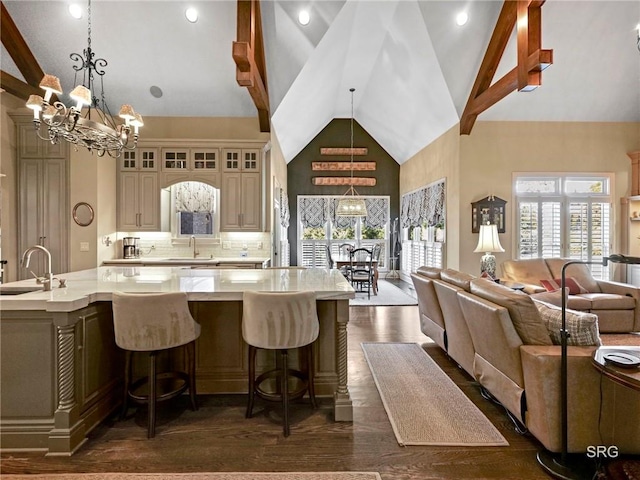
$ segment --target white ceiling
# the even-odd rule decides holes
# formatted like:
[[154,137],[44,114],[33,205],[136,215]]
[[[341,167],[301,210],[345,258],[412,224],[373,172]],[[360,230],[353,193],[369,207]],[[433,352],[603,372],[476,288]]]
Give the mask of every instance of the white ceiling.
[[[350,117],[350,88],[354,87],[355,118],[398,163],[403,163],[459,121],[501,7],[502,1],[365,0],[265,0],[261,3],[273,129],[289,162],[334,118]],[[128,1],[92,0],[92,47],[97,57],[106,58],[105,92],[113,113],[123,103],[130,103],[144,116],[256,116],[256,110],[246,89],[237,85],[230,47],[236,36],[236,1]],[[548,0],[543,7],[543,48],[554,49],[554,64],[543,73],[543,86],[532,93],[513,93],[479,116],[479,120],[506,120],[640,122],[640,54],[636,46],[636,26],[640,21],[640,2],[608,0],[586,1]],[[44,71],[59,76],[66,92],[73,87],[73,70],[69,54],[86,48],[87,20],[73,20],[66,9],[68,1],[7,0],[3,2]],[[496,75],[497,79],[516,65],[515,40],[513,36]],[[23,79],[3,46],[0,59],[3,70]],[[197,24],[189,24],[182,13],[187,6],[195,6],[201,14]],[[304,6],[311,10],[311,23],[305,27],[297,23],[297,13]],[[463,8],[469,12],[469,23],[463,27],[455,26],[454,15]],[[150,95],[150,86],[159,86],[164,94],[160,99]]]

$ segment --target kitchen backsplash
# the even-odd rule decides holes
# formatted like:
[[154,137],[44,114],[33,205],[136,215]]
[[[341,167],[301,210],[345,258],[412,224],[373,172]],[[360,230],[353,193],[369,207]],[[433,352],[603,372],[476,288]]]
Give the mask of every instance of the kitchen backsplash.
[[[214,244],[210,239],[196,239],[196,248],[199,253],[198,258],[241,257],[246,250],[246,257],[263,257],[267,258],[271,256],[271,237],[269,233],[226,233],[222,232]],[[139,237],[140,257],[170,258],[193,257],[193,245],[189,246],[189,239],[172,240],[170,233],[160,232],[117,232],[116,251],[116,258],[123,258],[122,238],[130,236]]]

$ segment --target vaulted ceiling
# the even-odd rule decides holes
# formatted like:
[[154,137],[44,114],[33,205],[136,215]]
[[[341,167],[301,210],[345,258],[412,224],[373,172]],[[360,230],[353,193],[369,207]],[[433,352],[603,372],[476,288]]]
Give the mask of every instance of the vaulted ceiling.
[[[354,102],[356,119],[397,162],[401,164],[459,122],[502,6],[502,1],[364,0],[335,1],[327,0],[262,0],[261,5],[272,129],[288,162],[334,118],[350,117],[350,87],[355,88]],[[92,47],[98,57],[106,58],[105,92],[113,112],[123,103],[130,103],[144,116],[235,117],[258,115],[250,94],[236,83],[236,66],[231,56],[231,46],[236,37],[236,1],[205,1],[188,3],[199,10],[199,21],[191,25],[184,15],[185,1],[92,1]],[[542,73],[542,86],[530,93],[513,92],[481,114],[477,120],[545,121],[640,122],[640,55],[635,27],[640,21],[640,2],[608,0],[584,1],[547,0],[542,9],[542,48],[554,50],[554,64]],[[82,52],[87,42],[87,19],[75,20],[67,12],[67,1],[4,0],[4,4],[43,71],[59,76],[67,93],[75,85],[69,53]],[[498,79],[517,64],[516,36],[513,32],[494,78]],[[0,59],[2,71],[25,80],[3,45]],[[311,11],[311,23],[304,27],[297,22],[298,11],[304,7]],[[454,24],[455,15],[465,8],[470,20],[463,28]],[[164,94],[158,99],[149,92],[152,85],[160,88]]]

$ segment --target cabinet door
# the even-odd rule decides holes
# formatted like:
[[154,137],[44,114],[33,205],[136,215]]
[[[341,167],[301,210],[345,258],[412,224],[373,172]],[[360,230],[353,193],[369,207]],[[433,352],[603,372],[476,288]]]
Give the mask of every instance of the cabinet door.
[[[42,170],[41,166],[42,160],[34,159],[21,160],[20,166],[19,189],[20,203],[19,208],[20,212],[19,231],[19,255],[32,245],[42,245],[42,213],[41,200]],[[44,256],[37,252],[31,258],[29,269],[38,275],[45,273]],[[18,267],[18,279],[32,278],[26,269]]]
[[241,179],[242,191],[240,228],[243,230],[260,231],[261,227],[261,178],[259,173],[243,173]]
[[144,230],[159,230],[159,210],[160,204],[157,173],[139,173],[139,180],[140,193],[139,200],[139,213],[138,228]]
[[183,171],[187,171],[189,168],[189,149],[177,149],[167,148],[162,150],[162,171],[168,172]]
[[223,152],[222,167],[222,171],[227,172],[241,172],[241,163],[242,149],[224,149]]
[[218,149],[191,148],[191,170],[195,172],[204,173],[210,172],[214,173],[219,171],[219,158]]
[[221,201],[220,210],[221,208],[221,231],[236,231],[240,230],[241,199],[241,173],[224,173],[222,176]]
[[241,170],[244,172],[260,172],[260,156],[261,152],[260,149],[242,149],[242,157]]
[[[52,272],[56,274],[68,272],[68,256],[67,252],[68,236],[68,216],[67,161],[62,159],[22,159],[20,163],[20,182],[19,186],[20,204],[20,227],[19,244],[20,254],[33,245],[42,245],[50,251]],[[40,276],[46,272],[46,257],[43,253],[35,252],[31,259],[29,270]],[[20,268],[18,274],[20,279],[31,278],[31,274],[25,269]]]
[[139,200],[139,183],[138,179],[139,175],[137,172],[122,172],[119,176],[120,180],[119,184],[118,221],[118,230],[136,230],[138,226]]
[[[54,158],[61,159],[67,157],[67,142],[62,140],[56,144],[52,144],[48,141],[43,140],[38,137],[35,129],[32,123],[20,124],[17,126],[18,140],[18,153],[20,157],[24,159],[29,158]],[[43,128],[44,132],[47,130]]]
[[66,160],[58,159],[51,159],[43,162],[43,186],[42,190],[43,194],[42,200],[43,226],[42,233],[43,237],[43,245],[52,253],[52,273],[57,274],[68,272],[68,227],[69,210],[67,196],[67,180],[68,176]]

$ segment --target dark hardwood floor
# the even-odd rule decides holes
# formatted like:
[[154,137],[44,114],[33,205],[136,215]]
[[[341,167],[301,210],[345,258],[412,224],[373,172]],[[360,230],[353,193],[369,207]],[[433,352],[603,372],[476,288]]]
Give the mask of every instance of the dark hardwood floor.
[[[156,438],[146,439],[145,413],[142,409],[122,422],[114,418],[97,427],[83,447],[73,457],[46,457],[41,453],[4,453],[0,459],[0,473],[139,472],[276,471],[378,471],[383,480],[455,479],[547,479],[535,459],[540,445],[534,438],[517,434],[502,408],[482,398],[476,383],[461,370],[419,330],[417,307],[352,307],[349,328],[349,387],[354,405],[354,423],[333,423],[330,399],[322,399],[319,410],[313,411],[306,401],[293,407],[291,436],[283,437],[276,406],[271,408],[259,401],[253,419],[244,419],[246,397],[242,395],[201,396],[199,412],[189,411],[187,398],[160,406]],[[363,341],[387,341],[418,342],[497,427],[509,442],[509,447],[480,447],[398,446],[360,346]]]

